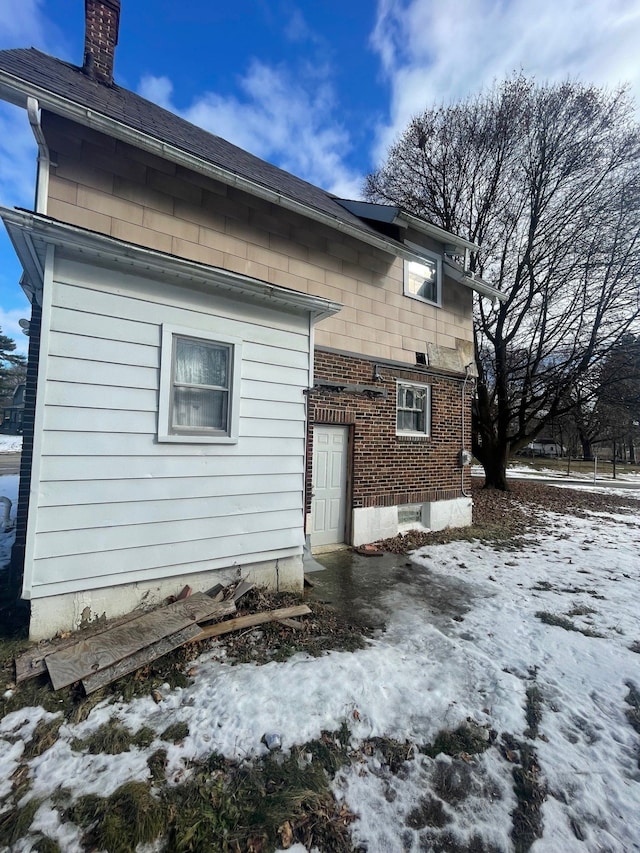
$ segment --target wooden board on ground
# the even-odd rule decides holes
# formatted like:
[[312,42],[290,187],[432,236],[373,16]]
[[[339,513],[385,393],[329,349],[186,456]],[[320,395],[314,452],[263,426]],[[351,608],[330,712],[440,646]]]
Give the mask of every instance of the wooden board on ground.
[[286,618],[282,618],[278,620],[280,624],[291,629],[296,630],[301,630],[303,626],[303,623],[296,619]]
[[94,674],[82,679],[82,683],[87,695],[132,672],[183,645],[195,639],[202,630],[194,623],[181,630],[162,639],[136,652],[132,655]]
[[250,582],[242,579],[236,588],[233,595],[233,599],[236,603],[247,593],[254,588],[254,584]]
[[87,638],[66,649],[48,655],[44,660],[55,691],[102,670],[169,635],[177,632],[195,622],[223,616],[235,611],[235,602],[215,602],[202,592],[145,614],[123,625],[94,637]]
[[80,639],[100,634],[138,618],[142,615],[140,611],[133,611],[125,615],[104,621],[91,624],[85,628],[81,629],[81,634],[75,633],[63,639],[55,639],[38,643],[38,645],[27,650],[15,660],[16,684],[38,676],[47,672],[45,661],[45,657],[57,651],[68,648],[78,643]]
[[203,629],[195,638],[196,642],[238,630],[253,627],[270,622],[288,618],[302,616],[312,612],[307,605],[296,605],[294,606],[252,614],[227,620]]

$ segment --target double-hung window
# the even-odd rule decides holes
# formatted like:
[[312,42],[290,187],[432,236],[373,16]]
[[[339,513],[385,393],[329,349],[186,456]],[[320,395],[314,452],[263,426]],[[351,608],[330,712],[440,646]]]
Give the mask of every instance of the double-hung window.
[[439,256],[427,250],[411,244],[407,244],[410,248],[415,249],[420,256],[420,262],[412,260],[404,260],[404,295],[418,300],[436,305],[441,305],[441,294],[442,264]]
[[159,441],[231,443],[237,441],[240,355],[241,341],[223,336],[210,336],[205,333],[164,325],[162,341],[158,435]]
[[397,387],[396,420],[396,434],[401,435],[429,436],[431,425],[431,387],[426,385],[398,382]]

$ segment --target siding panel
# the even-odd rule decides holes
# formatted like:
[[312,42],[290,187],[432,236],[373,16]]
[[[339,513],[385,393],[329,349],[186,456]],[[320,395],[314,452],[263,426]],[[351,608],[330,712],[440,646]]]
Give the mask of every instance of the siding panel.
[[[302,538],[305,434],[305,390],[310,376],[308,318],[210,292],[201,292],[59,259],[55,275],[42,446],[33,555],[26,580],[32,597],[264,561],[301,553]],[[169,444],[156,442],[162,323],[243,340],[238,444]]]

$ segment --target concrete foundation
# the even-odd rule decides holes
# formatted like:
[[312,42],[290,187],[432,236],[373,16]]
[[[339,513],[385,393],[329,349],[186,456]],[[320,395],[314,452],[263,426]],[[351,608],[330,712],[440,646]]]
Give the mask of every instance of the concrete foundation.
[[189,585],[194,592],[205,591],[218,583],[227,584],[243,578],[260,586],[279,591],[287,590],[302,591],[303,585],[302,554],[295,556],[225,569],[183,575],[151,582],[134,583],[32,599],[29,639],[35,641],[52,637],[60,631],[74,631],[102,618],[113,618],[138,609],[142,612],[151,607],[159,605],[169,596],[179,594],[185,585]]

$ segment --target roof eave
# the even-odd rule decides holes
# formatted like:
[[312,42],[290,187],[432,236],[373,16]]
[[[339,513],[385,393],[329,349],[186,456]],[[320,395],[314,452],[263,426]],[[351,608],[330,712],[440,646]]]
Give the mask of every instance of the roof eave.
[[280,193],[228,169],[147,134],[95,110],[91,109],[0,69],[0,93],[4,99],[16,105],[25,107],[28,96],[36,98],[40,107],[77,123],[118,139],[188,169],[239,189],[257,198],[265,200],[352,237],[391,255],[402,257],[412,257],[401,246],[379,234],[366,230]]
[[291,310],[310,314],[315,322],[338,313],[343,306],[335,301],[298,292],[230,271],[189,260],[134,244],[33,213],[0,206],[0,216],[3,220],[26,273],[32,281],[43,282],[43,261],[36,244],[52,245],[96,257],[129,262],[133,268],[164,278],[173,278],[181,282],[206,283],[217,289],[222,290],[261,302],[279,306]]
[[461,268],[445,259],[444,266],[445,273],[452,279],[493,300],[506,301],[507,295],[499,290],[483,279],[472,274],[467,273]]

